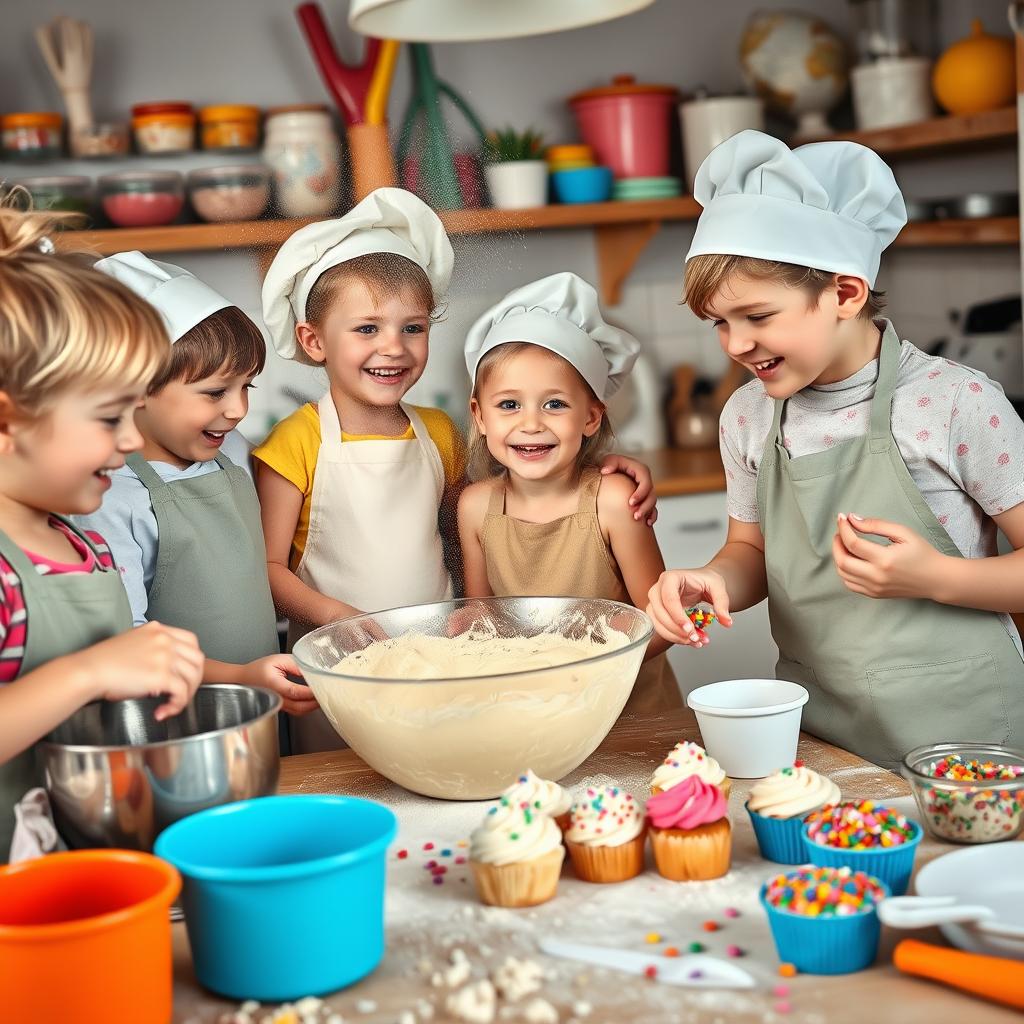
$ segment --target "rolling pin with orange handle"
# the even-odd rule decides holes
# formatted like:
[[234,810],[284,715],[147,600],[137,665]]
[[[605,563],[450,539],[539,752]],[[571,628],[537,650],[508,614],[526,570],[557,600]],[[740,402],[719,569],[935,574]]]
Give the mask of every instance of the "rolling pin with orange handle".
[[898,942],[893,955],[894,965],[902,972],[930,979],[998,1003],[1024,1011],[1024,962],[958,951],[909,939]]

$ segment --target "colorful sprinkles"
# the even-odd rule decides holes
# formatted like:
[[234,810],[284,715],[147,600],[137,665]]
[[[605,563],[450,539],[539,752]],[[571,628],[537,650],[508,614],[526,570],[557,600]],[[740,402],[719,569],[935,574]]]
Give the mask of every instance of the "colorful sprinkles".
[[686,610],[687,616],[697,629],[703,629],[710,625],[716,621],[716,616],[714,612],[710,610],[702,609],[698,607],[694,607]]
[[856,850],[897,847],[913,839],[915,832],[914,826],[903,815],[870,801],[862,801],[829,805],[811,814],[805,819],[808,824],[808,837],[819,846]]
[[808,917],[832,917],[849,916],[869,910],[885,896],[885,890],[878,880],[864,873],[848,868],[817,867],[803,869],[775,876],[766,883],[765,900],[769,906],[782,911]]
[[[930,764],[926,774],[935,779],[955,783],[950,786],[920,786],[925,813],[933,830],[941,837],[963,842],[986,842],[1010,837],[1019,831],[1024,810],[1024,766],[968,759],[959,754],[952,754]],[[1001,783],[1018,779],[1022,781],[1020,788],[1008,787],[963,786],[962,783]]]

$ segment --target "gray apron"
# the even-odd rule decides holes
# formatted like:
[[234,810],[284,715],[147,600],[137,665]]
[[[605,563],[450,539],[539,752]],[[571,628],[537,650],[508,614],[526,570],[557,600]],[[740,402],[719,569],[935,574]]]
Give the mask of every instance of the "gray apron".
[[802,724],[811,733],[885,767],[897,768],[904,754],[919,744],[946,741],[1024,742],[1024,663],[1006,626],[995,613],[940,604],[926,599],[875,599],[849,592],[839,577],[831,554],[838,512],[851,512],[897,522],[919,533],[944,555],[963,557],[918,492],[891,433],[891,408],[899,361],[899,340],[890,325],[883,334],[876,387],[871,406],[869,433],[813,454],[792,459],[783,444],[784,399],[775,401],[774,421],[764,448],[757,481],[759,517],[764,538],[772,635],[780,650],[776,676],[802,683],[811,693]]
[[139,453],[132,453],[126,462],[148,490],[158,529],[157,561],[149,595],[147,618],[194,632],[206,657],[232,664],[244,664],[279,651],[275,611],[268,581],[266,555],[256,492],[247,474],[221,453],[215,458],[222,471],[166,483]]
[[[26,643],[19,675],[23,675],[56,658],[79,651],[132,628],[132,611],[117,569],[98,569],[92,573],[76,572],[40,575],[23,551],[0,530],[0,553],[18,575],[25,603],[27,619]],[[0,862],[6,862],[15,823],[13,806],[27,791],[43,782],[36,760],[34,748],[30,748],[0,767]],[[95,545],[65,518],[58,517],[97,555]]]

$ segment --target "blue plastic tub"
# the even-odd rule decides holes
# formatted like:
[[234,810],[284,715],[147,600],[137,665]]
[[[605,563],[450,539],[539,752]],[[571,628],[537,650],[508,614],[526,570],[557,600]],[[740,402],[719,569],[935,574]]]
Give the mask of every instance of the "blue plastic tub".
[[852,973],[869,967],[876,959],[880,933],[880,923],[874,906],[857,914],[840,917],[812,917],[796,914],[773,907],[765,900],[766,886],[761,885],[760,900],[768,916],[769,924],[780,960],[785,963],[791,963],[802,973],[831,975]]
[[800,832],[806,853],[804,860],[816,866],[837,867],[847,866],[856,871],[861,871],[882,881],[889,887],[893,896],[903,896],[906,892],[912,875],[915,855],[923,834],[920,825],[913,821],[908,821],[913,833],[907,842],[898,846],[853,850],[818,845],[807,834],[808,826],[804,825]]
[[765,816],[753,811],[745,804],[744,806],[750,818],[761,854],[765,859],[782,864],[803,864],[808,862],[808,854],[801,837],[804,824],[804,816],[782,819]]
[[554,171],[551,177],[555,196],[559,202],[566,204],[581,203],[593,203],[606,201],[610,198],[612,190],[612,172],[609,167],[601,166]]
[[376,968],[384,953],[384,896],[386,849],[396,833],[396,820],[390,809],[352,796],[266,796],[203,811],[173,824],[158,838],[154,852],[175,866],[183,876],[182,901],[197,979],[207,988],[236,1000],[282,1001],[335,991],[356,982]]

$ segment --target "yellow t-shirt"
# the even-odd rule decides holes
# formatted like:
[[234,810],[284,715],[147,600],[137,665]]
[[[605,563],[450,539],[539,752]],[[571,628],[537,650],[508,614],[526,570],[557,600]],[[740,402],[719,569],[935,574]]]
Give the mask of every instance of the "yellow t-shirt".
[[[303,553],[308,533],[311,502],[317,461],[321,440],[320,421],[316,404],[308,403],[277,424],[265,440],[253,450],[252,455],[285,478],[303,493],[303,502],[291,548],[290,567],[295,570]],[[466,458],[465,443],[457,427],[447,414],[438,409],[414,406],[415,411],[419,414],[430,437],[438,449],[444,470],[446,485],[452,488],[464,475]],[[342,432],[343,443],[371,440],[415,440],[415,433],[411,424],[400,438],[390,438],[379,435],[353,435]]]

